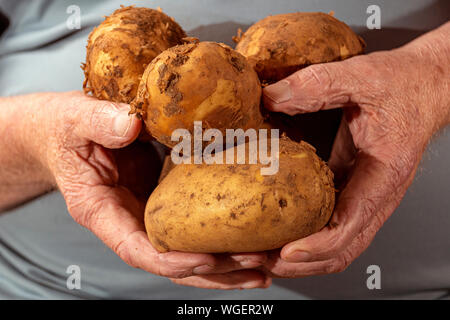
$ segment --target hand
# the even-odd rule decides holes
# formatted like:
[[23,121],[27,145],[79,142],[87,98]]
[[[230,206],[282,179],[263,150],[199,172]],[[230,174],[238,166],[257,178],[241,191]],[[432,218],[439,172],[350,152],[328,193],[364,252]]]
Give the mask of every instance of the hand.
[[[149,157],[149,151],[142,150],[142,146],[133,145],[125,149],[119,149],[131,144],[137,137],[141,129],[141,123],[136,117],[128,115],[129,106],[90,98],[79,92],[40,94],[31,96],[38,108],[28,111],[33,120],[27,123],[32,127],[38,124],[39,130],[31,132],[26,139],[34,157],[40,161],[65,198],[69,212],[76,222],[89,229],[116,253],[123,261],[132,266],[159,275],[172,278],[188,278],[180,283],[202,287],[252,288],[268,286],[268,281],[265,275],[255,270],[242,270],[260,266],[267,256],[263,253],[251,254],[217,255],[173,252],[159,253],[153,248],[147,237],[143,223],[143,216],[146,197],[142,197],[142,188],[133,188],[134,179],[126,179],[128,174],[136,178],[149,168],[160,169],[158,159]],[[130,189],[140,190],[139,194],[133,193]],[[141,155],[148,156],[142,160]],[[133,165],[128,166],[127,161]]]
[[291,115],[335,108],[343,108],[344,115],[333,148],[329,164],[335,175],[338,188],[340,192],[331,221],[322,231],[286,245],[281,250],[271,252],[263,268],[271,277],[298,277],[341,272],[368,247],[377,232],[399,204],[413,178],[425,147],[433,133],[440,127],[444,125],[449,113],[448,88],[448,65],[442,66],[435,58],[434,52],[425,45],[420,46],[416,43],[396,50],[355,57],[344,61],[310,66],[264,89],[265,106],[272,111],[286,113]]

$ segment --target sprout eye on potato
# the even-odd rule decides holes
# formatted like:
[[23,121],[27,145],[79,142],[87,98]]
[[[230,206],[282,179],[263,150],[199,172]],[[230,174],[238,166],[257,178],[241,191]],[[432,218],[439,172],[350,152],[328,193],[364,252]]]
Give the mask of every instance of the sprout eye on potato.
[[202,121],[203,127],[219,129],[225,134],[225,129],[239,128],[246,129],[259,127],[263,120],[260,111],[261,85],[256,73],[248,63],[244,56],[224,44],[209,42],[193,42],[173,47],[163,52],[148,65],[143,75],[136,98],[132,105],[133,111],[141,115],[150,134],[160,142],[170,147],[178,143],[171,141],[171,135],[174,130],[183,128],[192,131],[194,121]]
[[103,21],[100,25],[91,32],[88,40],[86,62],[83,68],[85,73],[85,81],[83,86],[86,93],[91,92],[96,98],[118,102],[130,103],[135,97],[140,79],[147,65],[159,54],[168,48],[181,43],[182,38],[186,36],[181,27],[172,19],[160,11],[147,8],[125,7],[117,10]]
[[238,40],[236,50],[246,56],[259,75],[261,81],[270,82],[278,81],[298,70],[312,64],[342,60],[363,52],[365,45],[363,40],[359,37],[344,23],[338,20],[331,15],[319,12],[296,12],[292,13],[269,16],[252,25]]
[[298,143],[283,138],[280,139],[279,170],[277,174],[265,176],[260,174],[261,164],[204,165],[185,164],[174,167],[151,195],[147,204],[145,214],[145,223],[149,238],[153,246],[161,252],[171,251],[202,252],[216,253],[225,252],[252,252],[276,249],[287,243],[309,235],[320,230],[329,221],[334,205],[333,174],[323,161],[316,155],[313,147],[304,142]]

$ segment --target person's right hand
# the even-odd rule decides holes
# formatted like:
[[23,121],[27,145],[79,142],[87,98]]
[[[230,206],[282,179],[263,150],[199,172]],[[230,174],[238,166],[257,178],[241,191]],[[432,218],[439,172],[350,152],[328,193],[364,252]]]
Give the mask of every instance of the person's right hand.
[[[267,259],[264,253],[220,255],[175,252],[159,253],[153,248],[147,237],[143,223],[144,202],[140,202],[132,192],[119,183],[119,172],[111,149],[117,149],[127,146],[135,140],[141,129],[141,122],[136,117],[128,115],[129,106],[90,98],[79,92],[37,94],[26,97],[33,101],[33,110],[23,110],[27,114],[21,119],[23,127],[35,128],[23,136],[31,156],[37,159],[64,196],[69,212],[76,222],[89,229],[116,253],[126,263],[154,274],[176,279],[188,277],[183,283],[200,287],[228,289],[266,287],[271,283],[261,271],[247,270],[259,266]],[[152,165],[150,158],[148,166]],[[138,169],[134,174],[139,175]]]

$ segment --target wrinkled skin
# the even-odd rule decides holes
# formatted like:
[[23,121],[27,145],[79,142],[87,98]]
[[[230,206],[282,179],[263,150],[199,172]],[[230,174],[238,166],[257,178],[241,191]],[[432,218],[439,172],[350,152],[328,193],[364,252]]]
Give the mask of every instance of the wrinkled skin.
[[[357,57],[341,62],[314,66],[298,72],[277,85],[266,88],[266,106],[272,110],[292,114],[343,107],[344,115],[333,149],[329,164],[337,176],[341,191],[334,214],[328,227],[309,237],[291,243],[282,248],[281,255],[273,254],[264,267],[271,275],[285,277],[297,277],[338,272],[342,271],[369,246],[376,233],[397,207],[412,181],[427,143],[436,130],[448,123],[449,107],[449,67],[440,65],[435,59],[445,58],[439,52],[427,51],[428,64],[418,65],[417,61],[423,60],[423,47],[416,44],[389,52],[382,52]],[[286,99],[290,90],[290,99]],[[431,46],[426,50],[433,50]]]
[[[438,29],[397,50],[381,52],[351,58],[345,61],[314,65],[297,72],[264,90],[265,107],[273,111],[286,113],[291,115],[335,108],[344,108],[344,117],[336,138],[329,163],[330,168],[334,171],[340,192],[335,210],[329,225],[316,234],[287,244],[282,249],[268,252],[269,258],[260,269],[272,277],[294,278],[341,272],[369,246],[375,235],[399,204],[413,179],[424,150],[430,139],[436,131],[450,123],[450,52],[447,39],[450,35],[450,22]],[[176,282],[195,286],[202,282],[196,277],[190,277]]]
[[[142,190],[134,179],[120,179],[121,175],[146,178],[151,177],[139,168],[128,166],[123,157],[129,155],[129,149],[117,150],[132,143],[139,134],[142,124],[135,116],[128,116],[129,105],[109,102],[88,97],[80,92],[42,93],[0,99],[0,113],[1,131],[6,138],[0,144],[0,182],[0,210],[28,199],[54,187],[58,187],[66,201],[68,210],[76,222],[90,230],[128,264],[158,275],[174,278],[201,275],[199,286],[210,287],[213,281],[215,287],[234,288],[244,288],[267,287],[271,281],[260,271],[244,269],[259,267],[266,259],[266,253],[224,255],[198,254],[172,252],[160,254],[151,245],[145,232],[143,215],[146,197],[142,197]],[[147,150],[139,150],[139,146],[134,145],[135,150],[129,160],[144,163],[136,157],[147,156],[145,163],[159,173],[161,166],[158,158]],[[223,274],[220,285],[216,283],[217,274]],[[118,169],[117,163],[122,164]],[[3,187],[6,182],[8,188]]]
[[[139,214],[141,205],[130,191],[116,184],[118,172],[107,149],[124,147],[136,139],[142,124],[134,118],[128,118],[128,106],[88,98],[79,92],[38,94],[16,97],[0,98],[0,150],[0,210],[16,205],[57,185],[66,199],[69,210],[75,220],[92,231],[129,264],[147,271],[172,278],[175,283],[200,287],[226,289],[264,287],[270,286],[270,277],[297,277],[342,271],[369,245],[377,231],[398,205],[407,187],[411,182],[424,149],[433,133],[450,123],[450,50],[447,40],[450,36],[450,22],[442,27],[397,50],[356,57],[340,62],[311,66],[289,77],[280,87],[291,88],[290,99],[286,99],[286,89],[270,87],[265,89],[265,106],[273,110],[291,114],[342,107],[347,116],[338,134],[330,165],[342,182],[336,209],[330,225],[318,233],[286,245],[282,250],[261,254],[216,255],[180,253],[174,252],[158,254],[148,241]],[[293,254],[301,250],[310,253],[308,257]]]

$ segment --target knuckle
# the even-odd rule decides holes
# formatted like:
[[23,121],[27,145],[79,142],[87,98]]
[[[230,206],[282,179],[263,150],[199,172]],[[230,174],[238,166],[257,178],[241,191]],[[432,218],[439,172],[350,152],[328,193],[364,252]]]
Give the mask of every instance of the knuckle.
[[75,187],[73,186],[69,189],[65,189],[61,187],[60,188],[63,194],[66,201],[66,204],[68,211],[74,220],[79,224],[87,228],[88,223],[89,219],[88,218],[90,214],[86,208],[83,204],[85,202],[83,198],[79,197],[79,194]]
[[98,100],[100,101],[95,101],[88,116],[88,123],[91,128],[97,128],[101,127],[101,128],[105,126],[105,119],[109,119],[108,118],[111,112],[111,110],[117,109],[117,105],[115,103],[107,101],[102,101]]
[[372,88],[376,88],[384,91],[386,88],[386,78],[391,78],[395,77],[392,68],[392,60],[390,54],[382,53],[384,54],[377,53],[373,53],[364,56],[352,57],[352,61],[358,65],[358,67],[355,71],[362,74],[366,75],[367,83]]
[[296,78],[297,86],[301,89],[302,95],[294,95],[295,104],[303,108],[307,105],[310,112],[314,112],[319,110],[325,106],[327,101],[327,96],[324,92],[328,93],[332,85],[332,78],[327,68],[329,67],[319,64],[308,67],[296,73]]
[[287,262],[284,261],[279,258],[275,258],[274,260],[269,260],[269,263],[263,266],[261,270],[267,274],[268,274],[274,277],[285,278],[292,278],[297,276],[297,269],[294,264]]
[[348,255],[344,253],[331,260],[329,264],[326,266],[325,271],[327,274],[338,273],[343,272],[349,265],[351,260],[350,260]]
[[323,257],[327,256],[331,257],[336,255],[340,252],[342,251],[345,246],[345,239],[344,234],[345,230],[343,230],[342,225],[340,222],[335,228],[334,226],[331,232],[331,235],[323,246],[325,249],[322,254]]
[[157,275],[165,277],[179,279],[188,277],[193,275],[193,269],[190,267],[184,267],[173,261],[170,256],[177,253],[171,252],[166,253],[159,253],[156,257],[155,267]]
[[185,278],[191,276],[192,276],[192,271],[183,269],[178,270],[168,265],[164,264],[159,264],[158,270],[157,274],[161,276],[170,278],[179,279]]
[[358,251],[362,252],[362,250],[366,248],[370,244],[374,237],[376,233],[381,227],[384,221],[384,219],[383,219],[377,215],[374,218],[370,225],[355,238],[354,242],[354,246]]
[[[298,74],[299,78],[299,85],[307,89],[308,93],[306,103],[311,103],[318,109],[322,108],[327,105],[339,105],[348,103],[351,99],[357,88],[355,85],[356,82],[354,78],[346,69],[347,61],[341,61],[324,64],[319,64],[313,65],[304,69]],[[300,100],[305,98],[298,97]],[[312,98],[311,102],[307,100]]]
[[326,252],[327,255],[334,255],[341,251],[343,244],[342,238],[338,235],[340,234],[335,233],[330,239],[328,243],[328,248]]
[[287,267],[278,271],[278,276],[285,278],[294,278],[298,277],[298,273],[296,269],[294,268]]
[[353,79],[357,79],[357,86],[361,89],[354,93],[356,99],[362,107],[373,109],[375,112],[379,107],[376,103],[374,106],[374,101],[385,101],[389,98],[392,98],[392,93],[388,85],[386,87],[386,80],[396,76],[392,72],[392,67],[388,66],[386,62],[386,59],[378,57],[378,55],[368,54],[369,55],[356,56],[344,62],[349,62],[349,64],[344,73],[344,77],[350,77]]
[[192,276],[192,272],[191,272],[187,270],[172,270],[170,269],[166,271],[165,272],[163,276],[167,277],[171,277],[177,279],[181,279]]
[[376,200],[372,198],[367,198],[367,197],[361,199],[361,206],[362,204],[361,213],[361,224],[360,222],[358,233],[360,233],[365,227],[371,221],[373,216],[377,213],[378,208],[378,204]]
[[325,64],[318,64],[305,68],[303,71],[303,77],[308,79],[314,83],[314,84],[319,86],[323,89],[330,89],[333,83],[333,78],[329,69]]
[[128,245],[126,240],[122,240],[115,244],[111,248],[125,263],[134,268],[137,268],[138,266],[135,262],[130,253]]
[[89,201],[90,203],[88,207],[90,209],[84,209],[86,210],[82,216],[86,217],[85,218],[85,224],[87,228],[92,229],[90,230],[95,229],[95,227],[100,225],[102,224],[100,212],[98,204],[95,202]]

